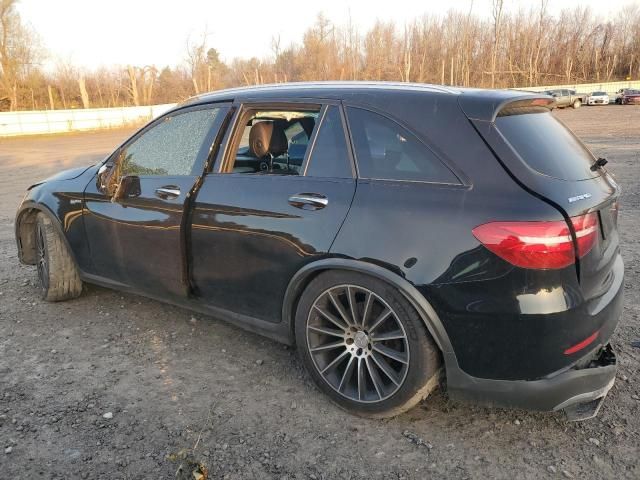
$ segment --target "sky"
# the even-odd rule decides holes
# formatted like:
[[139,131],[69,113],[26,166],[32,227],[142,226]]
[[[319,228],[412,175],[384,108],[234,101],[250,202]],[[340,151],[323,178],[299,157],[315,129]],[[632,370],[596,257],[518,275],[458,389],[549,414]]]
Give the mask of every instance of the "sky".
[[[39,35],[49,54],[44,67],[53,67],[58,60],[91,69],[103,66],[135,64],[163,66],[180,64],[185,60],[188,40],[195,41],[208,31],[208,45],[217,49],[226,62],[236,57],[247,58],[271,55],[271,42],[273,37],[280,37],[282,47],[301,40],[303,32],[313,24],[319,12],[323,12],[332,22],[345,25],[349,19],[363,33],[378,20],[392,20],[401,25],[425,14],[444,14],[450,8],[468,12],[472,0],[394,0],[390,1],[360,0],[323,0],[319,2],[283,0],[261,1],[239,0],[47,0],[20,0],[17,7],[22,17]],[[640,3],[640,0],[549,0],[548,11],[554,15],[564,8],[586,5],[606,16],[631,3]],[[492,0],[473,0],[472,11],[478,15],[488,17],[491,11]],[[505,9],[515,9],[539,5],[535,0],[505,0]]]

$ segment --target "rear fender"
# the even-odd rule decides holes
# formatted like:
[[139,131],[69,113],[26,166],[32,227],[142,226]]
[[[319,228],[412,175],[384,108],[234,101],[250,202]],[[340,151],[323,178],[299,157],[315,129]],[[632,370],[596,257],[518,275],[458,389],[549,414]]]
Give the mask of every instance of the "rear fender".
[[290,326],[290,332],[291,344],[295,336],[294,327],[295,323],[294,318],[299,299],[304,289],[314,277],[322,271],[331,270],[344,270],[357,272],[377,278],[397,288],[413,306],[420,316],[429,332],[436,342],[443,355],[446,370],[459,369],[450,339],[437,313],[423,295],[408,281],[397,274],[379,265],[353,259],[337,258],[327,258],[306,265],[296,273],[290,282],[284,298],[282,316],[284,322]]

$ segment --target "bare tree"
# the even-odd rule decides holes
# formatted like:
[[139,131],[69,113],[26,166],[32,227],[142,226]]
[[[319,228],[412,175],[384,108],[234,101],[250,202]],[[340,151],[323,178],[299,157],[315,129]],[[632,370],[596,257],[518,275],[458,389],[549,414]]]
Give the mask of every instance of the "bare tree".
[[[33,68],[38,60],[41,53],[39,37],[29,28],[24,25],[16,9],[17,0],[0,0],[0,98],[4,96],[8,98],[11,104],[10,108],[15,111],[19,106],[19,89],[25,82],[25,78]],[[33,101],[34,94],[32,90],[31,95]]]
[[83,74],[80,74],[78,78],[78,84],[80,92],[80,95],[82,100],[83,108],[87,109],[90,108],[90,104],[88,92],[87,93],[85,78]]
[[493,0],[492,6],[493,28],[494,35],[491,62],[491,88],[495,88],[495,82],[496,66],[498,55],[498,49],[502,23],[502,17],[504,2],[504,0]]
[[15,7],[17,0],[0,0],[0,108],[74,108],[84,106],[117,106],[179,101],[192,95],[225,87],[287,81],[357,79],[459,84],[466,86],[503,88],[578,82],[621,80],[640,78],[640,5],[629,5],[605,21],[581,5],[552,15],[547,12],[549,0],[540,0],[531,6],[515,7],[504,0],[493,0],[489,18],[476,11],[472,0],[465,12],[452,10],[440,16],[426,14],[400,26],[391,21],[379,21],[361,34],[349,17],[342,25],[333,23],[321,13],[298,41],[284,46],[278,36],[271,39],[271,53],[263,58],[236,58],[224,63],[216,49],[211,47],[207,31],[188,43],[184,63],[159,70],[152,65],[131,65],[127,68],[107,67],[94,71],[82,70],[68,62],[61,62],[54,71],[43,71],[38,64],[39,54],[37,35],[22,24]]

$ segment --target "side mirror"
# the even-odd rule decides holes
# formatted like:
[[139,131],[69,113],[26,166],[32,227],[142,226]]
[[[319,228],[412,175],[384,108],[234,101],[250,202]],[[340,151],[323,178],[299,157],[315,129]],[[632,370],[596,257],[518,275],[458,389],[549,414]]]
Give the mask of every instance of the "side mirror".
[[97,175],[97,180],[96,185],[98,190],[103,193],[107,193],[108,187],[108,183],[109,175],[111,170],[111,166],[106,163],[99,168]]
[[119,183],[112,197],[111,201],[116,202],[123,199],[137,197],[141,195],[141,191],[140,180],[138,176],[126,176],[121,178]]

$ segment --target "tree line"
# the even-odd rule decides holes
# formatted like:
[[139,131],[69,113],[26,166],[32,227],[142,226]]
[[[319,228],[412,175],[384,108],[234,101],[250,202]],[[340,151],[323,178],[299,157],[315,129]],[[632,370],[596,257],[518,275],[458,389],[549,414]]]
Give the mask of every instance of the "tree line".
[[283,46],[278,36],[271,39],[271,54],[261,58],[222,60],[218,51],[209,45],[206,32],[196,41],[188,41],[183,64],[161,68],[154,65],[132,65],[89,70],[67,63],[60,63],[51,71],[41,68],[46,54],[37,34],[20,16],[16,8],[17,0],[0,0],[0,110],[21,110],[131,106],[177,102],[199,93],[228,87],[294,81],[351,80],[380,80],[497,88],[511,88],[553,84],[615,81],[640,78],[640,7],[631,4],[617,12],[607,12],[607,21],[586,7],[579,6],[550,15],[547,0],[542,0],[525,8],[509,9],[505,0],[494,0],[489,15],[480,16],[470,7],[468,11],[452,10],[441,16],[426,13],[403,25],[381,20],[365,31],[359,30],[349,18],[344,24],[334,24],[320,13],[298,42]]

